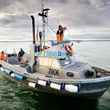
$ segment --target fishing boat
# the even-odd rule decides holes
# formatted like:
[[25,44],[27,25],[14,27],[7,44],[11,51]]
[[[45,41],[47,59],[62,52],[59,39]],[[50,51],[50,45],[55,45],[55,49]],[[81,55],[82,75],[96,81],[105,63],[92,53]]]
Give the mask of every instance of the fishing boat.
[[110,71],[105,70],[97,67],[94,67],[87,63],[77,60],[74,54],[72,46],[73,46],[73,41],[63,41],[59,42],[55,41],[47,41],[52,43],[50,47],[46,45],[45,36],[45,29],[46,21],[48,18],[48,13],[49,9],[47,8],[43,8],[41,12],[42,13],[37,14],[42,17],[42,23],[43,29],[41,33],[40,31],[38,36],[37,41],[36,42],[35,31],[35,20],[34,16],[31,16],[32,20],[32,24],[33,44],[31,50],[31,54],[25,54],[21,49],[21,53],[19,55],[13,54],[7,55],[7,59],[5,60],[1,60],[0,63],[0,71],[2,71],[6,76],[23,84],[30,88],[32,88],[38,91],[38,92],[42,92],[59,95],[66,96],[77,97],[81,97],[93,99],[96,99],[102,96],[107,89],[109,88],[110,84]]

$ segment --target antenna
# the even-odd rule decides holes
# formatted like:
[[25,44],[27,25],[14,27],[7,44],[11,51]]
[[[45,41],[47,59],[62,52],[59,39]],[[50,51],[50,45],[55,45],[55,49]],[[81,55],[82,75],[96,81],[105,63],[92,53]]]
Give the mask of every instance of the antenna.
[[46,24],[48,21],[48,11],[51,9],[47,8],[44,8],[44,0],[40,1],[42,2],[42,8],[40,13],[37,14],[41,17],[42,17],[42,33],[44,44],[44,48],[45,46],[45,30]]
[[45,9],[44,8],[44,0],[41,0],[41,10]]

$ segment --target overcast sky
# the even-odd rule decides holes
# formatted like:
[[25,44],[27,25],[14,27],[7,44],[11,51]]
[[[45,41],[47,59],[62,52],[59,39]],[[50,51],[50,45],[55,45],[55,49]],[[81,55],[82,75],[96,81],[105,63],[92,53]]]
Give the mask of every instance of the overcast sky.
[[[98,34],[105,34],[109,35],[110,31],[110,0],[44,0],[45,7],[49,7],[51,9],[49,15],[49,23],[51,27],[54,31],[56,31],[57,25],[61,24],[67,27],[66,35],[82,35],[89,34],[87,35]],[[31,22],[30,15],[32,15],[32,14],[36,17],[36,21],[39,21],[40,23],[40,20],[37,15],[41,8],[41,0],[0,0],[0,38],[4,40],[16,40],[27,39],[31,39]]]

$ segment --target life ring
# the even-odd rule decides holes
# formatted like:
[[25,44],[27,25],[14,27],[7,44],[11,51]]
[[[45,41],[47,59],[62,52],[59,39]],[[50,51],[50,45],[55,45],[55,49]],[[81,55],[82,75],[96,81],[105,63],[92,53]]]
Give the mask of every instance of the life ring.
[[65,49],[67,52],[68,53],[72,55],[73,54],[73,50],[71,46],[69,45],[65,45]]

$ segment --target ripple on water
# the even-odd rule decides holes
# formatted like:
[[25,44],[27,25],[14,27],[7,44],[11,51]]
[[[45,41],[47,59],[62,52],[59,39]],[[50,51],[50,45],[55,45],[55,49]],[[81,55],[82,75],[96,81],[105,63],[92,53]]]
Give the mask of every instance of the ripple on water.
[[99,110],[110,110],[110,105],[109,107],[110,103],[110,89],[106,92],[105,93],[99,100],[98,109]]
[[38,96],[35,93],[31,91],[26,89],[27,88],[22,87],[15,82],[5,79],[3,78],[4,77],[0,78],[0,110],[38,110],[39,107],[37,99]]
[[37,94],[37,92],[35,91],[33,91],[25,87],[24,87],[17,83],[13,81],[6,79],[0,75],[0,110],[40,110],[71,110],[71,108],[75,109],[76,110],[110,110],[110,89],[100,98],[98,103],[93,101],[83,100],[78,100],[70,98],[66,98],[58,96],[54,96],[49,94]]

